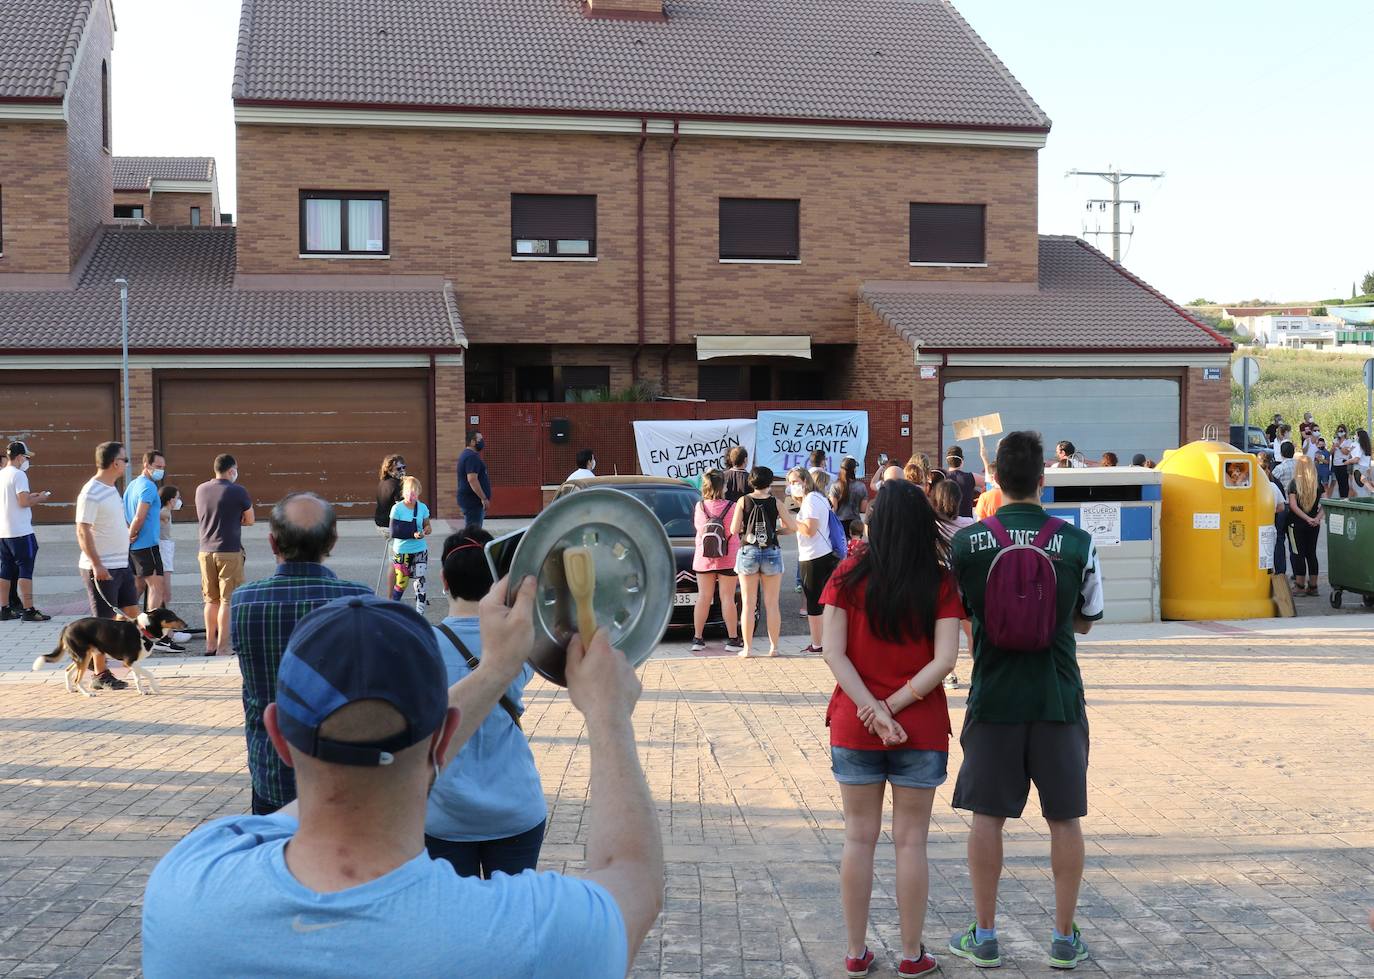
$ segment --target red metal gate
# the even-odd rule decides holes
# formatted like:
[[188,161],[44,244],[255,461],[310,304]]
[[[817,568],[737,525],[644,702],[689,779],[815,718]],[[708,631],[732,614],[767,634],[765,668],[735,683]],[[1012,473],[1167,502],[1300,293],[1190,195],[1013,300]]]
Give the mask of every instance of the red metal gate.
[[[560,484],[576,467],[576,453],[583,448],[595,449],[599,475],[640,473],[632,425],[634,420],[680,420],[752,417],[763,410],[866,410],[869,415],[869,444],[865,467],[871,471],[880,452],[895,453],[910,445],[911,403],[907,401],[770,402],[745,402],[506,403],[468,404],[466,413],[478,419],[473,426],[485,435],[485,456],[493,486],[491,517],[529,516],[542,509],[542,486]],[[570,434],[566,442],[553,444],[550,433],[555,419],[567,422]]]

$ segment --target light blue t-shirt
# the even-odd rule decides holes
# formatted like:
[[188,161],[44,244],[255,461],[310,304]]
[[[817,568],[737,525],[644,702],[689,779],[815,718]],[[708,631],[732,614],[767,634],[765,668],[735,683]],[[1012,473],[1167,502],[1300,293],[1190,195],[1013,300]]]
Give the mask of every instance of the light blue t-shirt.
[[490,881],[459,877],[448,862],[431,860],[424,852],[377,880],[336,893],[315,893],[296,880],[286,865],[283,850],[298,826],[293,817],[276,814],[267,817],[233,816],[212,822],[188,835],[159,862],[146,885],[142,921],[142,966],[147,979],[184,979],[189,976],[290,976],[296,979],[396,976],[414,977],[547,976],[555,963],[559,977],[594,979],[624,976],[627,964],[627,939],[622,915],[609,891],[587,880],[531,871],[513,877],[498,873]]
[[[498,703],[441,773],[430,794],[425,831],[430,836],[454,842],[501,839],[525,833],[542,823],[548,816],[541,783],[526,735],[517,727],[506,710]],[[440,630],[434,632],[445,663],[450,687],[471,673],[464,658]],[[446,617],[444,622],[480,661],[482,649],[477,617]],[[535,672],[527,663],[505,693],[520,712],[524,712],[523,691]]]
[[[426,539],[420,538],[407,537],[393,539],[394,554],[415,554],[425,552],[428,548]],[[402,501],[394,504],[390,512],[390,521],[412,522],[416,519],[415,512]],[[426,504],[417,500],[416,505],[419,512],[419,522],[422,530],[425,519],[429,519],[430,512]]]
[[131,550],[140,550],[157,546],[159,542],[161,505],[157,483],[145,475],[141,475],[129,483],[123,497],[126,522],[132,526],[140,503],[149,502],[149,509],[143,525],[137,537],[129,545]]

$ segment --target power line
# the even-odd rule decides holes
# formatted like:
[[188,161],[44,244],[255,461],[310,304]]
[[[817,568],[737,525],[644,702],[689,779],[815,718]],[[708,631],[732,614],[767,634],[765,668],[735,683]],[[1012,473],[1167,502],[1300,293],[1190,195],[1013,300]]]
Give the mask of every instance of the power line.
[[[1095,236],[1108,235],[1112,237],[1112,259],[1119,263],[1121,259],[1121,239],[1123,235],[1120,220],[1120,211],[1123,204],[1133,206],[1135,212],[1139,213],[1142,206],[1140,200],[1123,200],[1120,195],[1122,184],[1133,178],[1152,179],[1162,179],[1166,173],[1142,173],[1124,172],[1114,167],[1106,172],[1072,169],[1066,172],[1066,177],[1075,176],[1093,176],[1102,178],[1112,185],[1112,197],[1108,199],[1088,199],[1087,208],[1090,212],[1095,206],[1101,211],[1105,211],[1109,205],[1112,209],[1112,228],[1110,232],[1097,230],[1084,232]],[[1134,227],[1131,231],[1124,233],[1128,236],[1134,236]]]

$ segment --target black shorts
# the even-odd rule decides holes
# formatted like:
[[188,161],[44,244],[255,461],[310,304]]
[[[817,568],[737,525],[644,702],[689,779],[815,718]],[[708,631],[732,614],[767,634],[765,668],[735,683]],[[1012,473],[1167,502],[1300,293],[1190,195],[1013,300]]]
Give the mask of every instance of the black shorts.
[[823,607],[819,601],[833,572],[838,565],[838,559],[833,551],[816,559],[798,562],[803,593],[806,600],[807,612],[808,616],[820,616],[823,612]]
[[161,576],[165,574],[162,554],[160,548],[156,545],[146,548],[133,550],[129,552],[130,563],[135,575],[139,577]]
[[6,580],[21,579],[32,579],[34,570],[38,544],[34,533],[21,537],[0,539],[0,576]]
[[1047,820],[1067,820],[1087,815],[1087,776],[1089,749],[1089,727],[1085,709],[1078,722],[1025,722],[1003,723],[966,720],[959,739],[964,755],[953,796],[953,807],[995,817],[1020,818],[1028,798],[1030,785],[1033,781],[1039,794],[1042,814]]
[[81,568],[80,573],[87,592],[89,607],[92,615],[98,618],[114,619],[116,610],[121,610],[138,604],[138,596],[134,574],[131,568],[109,569],[111,579],[97,582],[92,571]]

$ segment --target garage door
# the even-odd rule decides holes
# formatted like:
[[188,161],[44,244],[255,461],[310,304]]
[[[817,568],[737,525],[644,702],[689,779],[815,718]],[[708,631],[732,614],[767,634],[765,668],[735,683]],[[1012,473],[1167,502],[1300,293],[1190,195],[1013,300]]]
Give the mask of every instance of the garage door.
[[32,490],[51,490],[55,494],[49,502],[34,511],[36,521],[44,524],[73,523],[75,500],[82,486],[95,473],[94,450],[100,443],[115,438],[117,411],[117,388],[113,380],[49,381],[45,378],[26,380],[22,373],[5,376],[0,397],[0,449],[16,437],[28,441],[36,454],[29,475]]
[[252,494],[261,517],[275,501],[291,491],[310,490],[337,505],[340,518],[372,518],[380,459],[393,452],[405,455],[411,471],[428,485],[428,381],[423,372],[338,376],[323,372],[281,372],[259,376],[230,378],[194,377],[159,378],[159,441],[168,458],[168,479],[181,487],[188,509],[193,507],[194,487],[210,477],[214,457],[227,451],[239,462],[240,482]]
[[[953,380],[945,384],[943,441],[946,447],[955,444],[952,421],[996,412],[1001,414],[1004,430],[1039,430],[1045,442],[1047,458],[1052,457],[1055,442],[1069,439],[1088,461],[1096,462],[1104,451],[1114,451],[1124,464],[1138,451],[1157,461],[1165,449],[1179,446],[1180,396],[1178,380],[1130,378],[1112,379],[1060,378],[1056,379],[985,379]],[[981,470],[976,441],[960,443],[972,467]],[[990,440],[989,454],[996,440]]]

